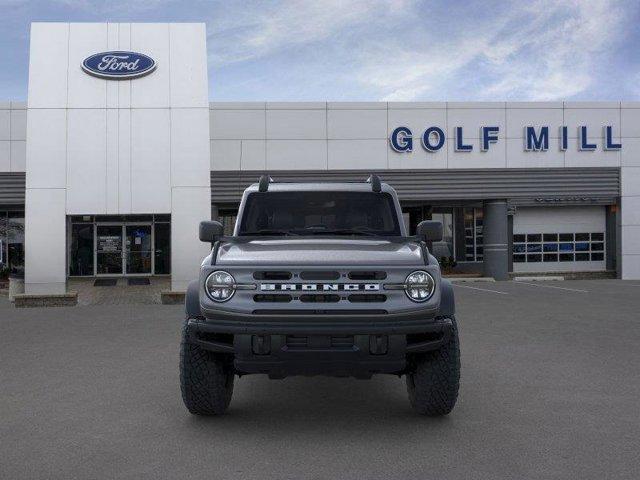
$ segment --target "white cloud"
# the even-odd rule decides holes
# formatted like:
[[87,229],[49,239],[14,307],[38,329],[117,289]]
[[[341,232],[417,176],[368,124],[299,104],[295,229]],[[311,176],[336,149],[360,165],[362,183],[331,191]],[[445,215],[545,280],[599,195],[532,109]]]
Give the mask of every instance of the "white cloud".
[[[382,69],[383,59],[370,55],[359,76],[360,83],[379,91],[382,100],[412,100],[426,97],[441,96],[443,91],[451,98],[449,87],[458,78],[463,85],[474,85],[473,97],[479,99],[518,99],[541,100],[560,99],[578,95],[588,89],[593,81],[594,68],[605,55],[607,47],[617,40],[624,18],[624,12],[615,2],[607,0],[576,0],[569,2],[542,1],[529,3],[525,9],[518,9],[516,5],[504,5],[500,11],[507,13],[494,15],[483,22],[477,19],[467,19],[461,27],[464,33],[448,39],[439,39],[424,31],[424,43],[430,48],[410,51],[406,48]],[[465,90],[457,93],[462,99],[467,97]],[[388,58],[394,52],[388,51],[383,58]]]
[[355,0],[347,2],[340,0],[311,1],[307,0],[295,0],[282,2],[262,2],[247,4],[241,8],[215,12],[214,18],[208,25],[210,41],[212,48],[210,58],[215,65],[222,65],[255,59],[280,51],[298,46],[329,39],[339,32],[398,15],[406,2],[402,0]]
[[256,62],[283,53],[297,54],[293,68],[306,71],[316,87],[320,77],[327,84],[356,85],[370,97],[381,100],[450,99],[496,99],[550,100],[578,96],[593,86],[597,67],[606,59],[607,49],[620,38],[625,20],[625,10],[617,0],[535,0],[525,3],[518,0],[486,5],[472,2],[466,5],[405,0],[329,0],[318,2],[296,0],[247,5],[243,8],[217,12],[209,25],[210,63],[215,69],[246,62]]

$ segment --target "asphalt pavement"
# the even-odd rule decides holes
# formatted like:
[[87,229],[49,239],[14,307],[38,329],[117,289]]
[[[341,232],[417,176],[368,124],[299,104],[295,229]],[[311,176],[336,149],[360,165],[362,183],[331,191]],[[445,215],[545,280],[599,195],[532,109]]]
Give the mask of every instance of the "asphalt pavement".
[[0,478],[5,479],[255,479],[570,479],[638,479],[640,470],[640,281],[594,280],[589,281],[464,283],[456,285],[462,356],[461,392],[456,408],[447,418],[421,418],[410,409],[403,379],[384,375],[368,380],[297,377],[274,381],[258,375],[239,379],[227,416],[206,418],[191,416],[182,405],[178,381],[178,350],[182,311],[180,306],[126,305],[38,309],[14,309],[0,296]]

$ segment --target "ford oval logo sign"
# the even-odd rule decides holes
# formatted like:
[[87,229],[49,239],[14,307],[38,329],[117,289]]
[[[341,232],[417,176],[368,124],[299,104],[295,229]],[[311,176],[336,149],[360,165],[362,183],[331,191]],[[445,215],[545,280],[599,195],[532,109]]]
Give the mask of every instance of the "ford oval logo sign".
[[130,79],[140,77],[151,73],[156,67],[156,62],[150,57],[146,55],[134,52],[122,51],[112,51],[94,54],[88,57],[82,62],[82,68],[86,73],[100,78],[109,79]]

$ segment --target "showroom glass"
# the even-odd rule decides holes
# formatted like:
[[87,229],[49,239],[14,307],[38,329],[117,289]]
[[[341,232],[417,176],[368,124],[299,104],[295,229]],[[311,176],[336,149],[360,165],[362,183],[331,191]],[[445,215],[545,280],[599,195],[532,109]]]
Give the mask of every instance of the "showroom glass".
[[465,261],[474,262],[479,262],[483,261],[483,210],[480,208],[464,208],[463,211],[464,218],[465,244]]
[[388,193],[360,192],[262,192],[251,193],[247,198],[241,225],[239,231],[239,235],[251,235],[257,232],[290,232],[300,235],[310,235],[351,230],[358,230],[374,234],[389,236],[400,236],[400,228],[393,198]]
[[71,216],[69,252],[69,276],[116,275],[147,275],[151,274],[162,275],[171,273],[171,216],[163,213],[153,215],[97,215]]
[[94,273],[94,227],[91,222],[86,224],[72,224],[70,255],[70,275],[75,276],[92,276]]
[[603,232],[583,232],[579,233],[543,233],[513,234],[513,263],[568,262],[597,261],[605,261],[605,245]]
[[11,273],[24,273],[24,211],[0,211],[0,267]]
[[154,227],[155,229],[155,274],[170,274],[171,270],[170,268],[171,258],[171,227],[170,223],[155,223]]
[[152,271],[152,242],[151,225],[128,225],[125,227],[126,269],[126,274],[150,274]]

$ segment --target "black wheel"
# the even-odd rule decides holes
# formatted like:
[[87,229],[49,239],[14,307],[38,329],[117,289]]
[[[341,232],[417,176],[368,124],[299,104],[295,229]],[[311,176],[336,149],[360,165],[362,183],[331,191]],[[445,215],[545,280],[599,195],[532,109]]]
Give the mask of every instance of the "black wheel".
[[458,332],[455,318],[451,317],[453,328],[449,341],[444,345],[440,349],[415,356],[411,360],[411,369],[406,376],[406,382],[409,399],[414,410],[422,415],[437,416],[449,414],[455,405],[458,396],[460,373],[460,356]]
[[180,383],[183,401],[190,413],[197,415],[219,415],[225,412],[232,398],[234,382],[234,373],[230,361],[223,355],[217,355],[189,342],[188,337],[188,326],[186,320],[182,332],[182,337],[180,353]]

